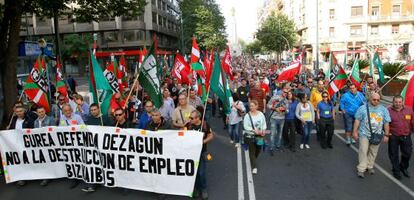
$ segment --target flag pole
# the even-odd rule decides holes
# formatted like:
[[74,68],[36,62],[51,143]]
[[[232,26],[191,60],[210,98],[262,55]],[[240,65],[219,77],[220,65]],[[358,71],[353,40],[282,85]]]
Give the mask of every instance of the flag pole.
[[[401,70],[390,79],[378,90],[380,91],[389,83],[398,76],[404,71],[405,71],[405,68],[402,68]],[[398,68],[400,68],[402,65],[402,63],[401,63]]]
[[[103,115],[100,101],[99,100],[99,96],[97,100],[97,101],[99,108],[100,116],[101,126],[103,126],[103,117],[102,117]],[[90,56],[89,59],[89,73],[94,73],[93,68],[92,62],[92,58]],[[94,79],[95,86],[93,86],[95,94],[99,94],[97,92],[95,78]],[[94,50],[92,51],[93,55],[94,56],[95,56],[96,50],[95,43],[94,45]],[[91,69],[92,67],[92,71]],[[94,35],[95,37],[95,34]]]
[[207,93],[207,99],[204,104],[203,113],[201,117],[202,117],[201,130],[203,126],[203,124],[205,120],[204,117],[205,119],[206,107],[208,102],[210,90],[211,87],[209,87]]

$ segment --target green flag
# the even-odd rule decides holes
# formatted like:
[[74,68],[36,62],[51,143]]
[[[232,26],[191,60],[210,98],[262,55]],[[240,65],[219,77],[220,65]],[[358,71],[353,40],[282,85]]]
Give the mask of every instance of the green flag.
[[355,86],[359,89],[361,89],[361,83],[362,79],[361,81],[359,70],[360,72],[359,61],[357,57],[354,61],[354,62],[351,73],[350,78],[351,82],[355,84]]
[[104,76],[102,69],[96,59],[91,50],[90,51],[90,62],[89,69],[90,67],[89,73],[90,77],[89,79],[90,91],[93,95],[93,100],[94,102],[99,104],[101,109],[101,113],[105,115],[109,113],[110,102],[112,95],[112,91],[111,87],[108,82]]
[[[375,51],[373,58],[373,62],[372,60],[373,65],[377,68],[379,75],[381,83],[384,83],[385,81],[383,67],[381,60],[379,57],[378,53],[376,52]],[[371,71],[373,69],[370,69],[370,70],[370,74],[371,72],[373,77],[373,73]]]
[[162,100],[161,85],[159,73],[159,66],[157,63],[156,55],[155,54],[154,45],[152,45],[145,59],[142,64],[139,76],[139,82],[144,89],[146,93],[150,96],[151,100],[156,108],[160,108],[162,104]]
[[231,94],[226,76],[222,73],[222,69],[219,57],[216,51],[215,57],[212,74],[211,76],[210,83],[211,91],[213,91],[219,98],[223,103],[224,104],[225,114],[229,114],[231,110],[231,105],[232,101]]

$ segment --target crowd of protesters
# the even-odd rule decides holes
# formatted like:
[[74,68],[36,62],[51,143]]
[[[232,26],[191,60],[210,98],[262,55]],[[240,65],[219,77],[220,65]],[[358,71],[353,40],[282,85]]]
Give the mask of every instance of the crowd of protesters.
[[[342,114],[345,131],[346,144],[350,146],[359,140],[359,163],[357,167],[357,175],[363,179],[365,171],[374,174],[373,166],[380,142],[370,142],[374,135],[389,144],[389,156],[391,160],[395,177],[401,179],[401,172],[406,178],[410,176],[407,170],[412,148],[410,135],[414,128],[413,109],[404,107],[400,96],[394,97],[392,106],[388,109],[379,103],[378,88],[372,77],[367,77],[361,89],[350,83],[332,98],[327,91],[328,83],[322,71],[303,70],[291,82],[278,82],[278,75],[287,66],[245,56],[233,58],[233,70],[234,78],[229,84],[233,97],[230,114],[225,114],[223,103],[211,92],[205,104],[196,94],[195,88],[180,83],[174,78],[166,77],[162,88],[163,104],[158,110],[140,85],[132,89],[131,98],[126,99],[126,94],[117,93],[113,96],[109,113],[101,113],[97,103],[89,104],[74,90],[69,96],[59,95],[53,105],[51,114],[46,116],[45,109],[34,104],[28,108],[20,102],[16,103],[9,129],[17,129],[34,128],[54,125],[59,126],[79,125],[81,124],[92,125],[115,126],[123,128],[137,128],[155,131],[169,129],[199,130],[204,132],[203,146],[196,180],[195,195],[207,199],[206,161],[207,144],[213,139],[214,134],[208,122],[212,117],[219,116],[222,120],[224,129],[228,130],[230,142],[236,147],[248,150],[253,174],[258,174],[258,157],[262,151],[267,151],[272,157],[275,152],[288,150],[295,152],[299,149],[304,151],[310,149],[311,132],[316,132],[316,138],[322,149],[333,149],[332,142],[338,113]],[[91,193],[96,189],[96,185],[87,185],[83,190]],[[80,182],[74,181],[70,187],[75,187]],[[50,181],[44,180],[40,185],[47,185]],[[19,180],[18,185],[22,186],[26,183]],[[401,159],[398,155],[401,148]],[[297,134],[301,137],[298,141]]]

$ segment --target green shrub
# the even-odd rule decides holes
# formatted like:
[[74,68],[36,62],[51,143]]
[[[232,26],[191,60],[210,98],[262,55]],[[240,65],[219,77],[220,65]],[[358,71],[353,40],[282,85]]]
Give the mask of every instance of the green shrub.
[[[405,65],[400,63],[384,63],[383,66],[383,70],[385,75],[390,77],[390,78],[395,76],[401,69],[405,67]],[[399,76],[406,74],[403,72],[404,73],[400,73]]]

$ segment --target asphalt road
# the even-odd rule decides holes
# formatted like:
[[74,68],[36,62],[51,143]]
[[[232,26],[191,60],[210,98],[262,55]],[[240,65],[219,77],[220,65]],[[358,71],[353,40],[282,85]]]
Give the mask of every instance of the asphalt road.
[[[213,118],[210,123],[216,133],[214,141],[208,146],[213,155],[213,160],[207,163],[209,196],[211,200],[234,199],[256,199],[260,200],[275,199],[294,200],[307,199],[345,200],[354,199],[373,199],[378,200],[399,199],[403,200],[413,199],[414,181],[404,177],[400,182],[388,176],[392,172],[387,152],[387,145],[381,144],[377,159],[376,175],[366,175],[365,179],[361,179],[356,176],[357,154],[352,148],[346,146],[339,137],[343,136],[343,125],[342,116],[338,116],[338,120],[335,122],[338,136],[334,137],[333,143],[334,149],[323,149],[317,144],[315,134],[311,136],[311,148],[306,150],[276,152],[273,157],[267,152],[262,153],[258,160],[258,175],[251,175],[244,150],[235,148],[229,141],[228,134],[223,128],[221,120],[217,118]],[[69,183],[66,179],[55,180],[46,187],[39,186],[39,181],[30,181],[26,186],[18,188],[14,183],[6,185],[2,177],[0,183],[0,200],[29,199],[40,199],[44,200],[53,199],[103,200],[108,199],[157,199],[157,195],[152,193],[130,190],[126,192],[119,188],[100,188],[94,193],[85,193],[81,191],[82,185],[74,189],[69,189]],[[167,199],[191,199],[187,197],[174,196],[167,196]],[[414,175],[413,167],[409,171]],[[297,138],[298,142],[300,138],[298,134]]]

